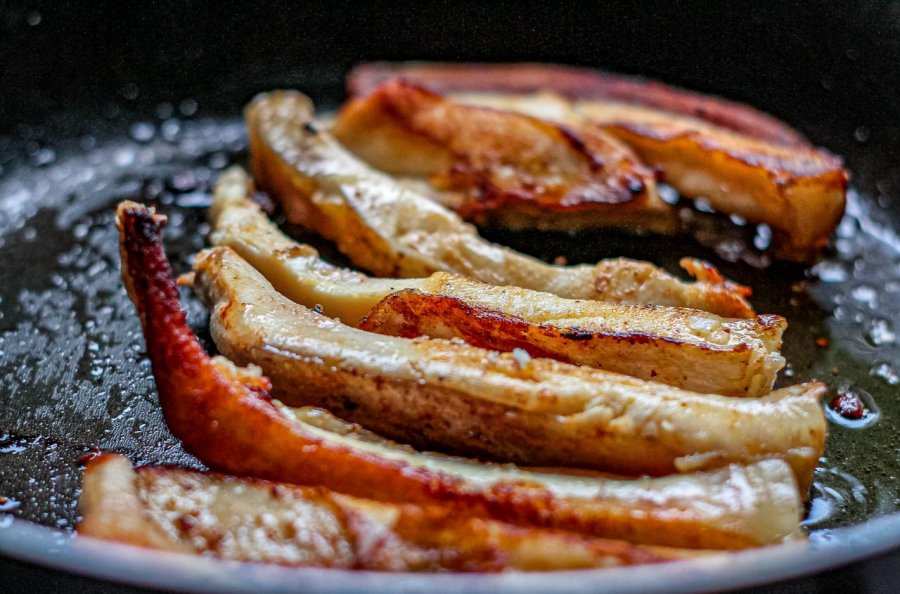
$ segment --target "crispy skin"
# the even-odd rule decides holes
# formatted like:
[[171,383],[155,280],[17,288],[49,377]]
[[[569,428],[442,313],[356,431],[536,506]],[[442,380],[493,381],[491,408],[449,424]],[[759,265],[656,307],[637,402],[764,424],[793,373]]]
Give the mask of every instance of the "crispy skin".
[[[745,300],[748,290],[727,282],[684,283],[649,264],[620,259],[603,261],[594,266],[555,267],[486,241],[455,214],[360,162],[312,122],[312,103],[299,92],[276,92],[257,97],[246,110],[255,182],[279,200],[291,221],[305,225],[331,240],[360,267],[378,276],[423,277],[440,270],[459,273],[494,285],[509,285],[549,292],[568,298],[692,307],[731,317],[749,317],[753,311]],[[620,281],[626,284],[620,292]]]
[[[692,310],[667,311],[651,306],[611,306],[597,302],[570,302],[582,306],[582,311],[549,312],[542,307],[563,303],[535,297],[515,288],[489,288],[464,278],[437,273],[430,278],[444,287],[426,292],[408,289],[387,296],[373,308],[359,326],[363,330],[401,337],[461,338],[473,346],[505,352],[521,349],[530,355],[599,368],[694,391],[732,396],[760,396],[770,392],[778,370],[785,364],[783,358],[759,339],[748,339],[748,332],[764,331],[779,336],[781,332],[777,317],[760,316],[755,320],[728,322],[694,314]],[[690,329],[690,324],[725,339],[730,344],[717,344],[709,340],[686,340],[666,334],[677,328]],[[550,319],[542,322],[536,319],[549,314]],[[714,331],[705,324],[716,325]]]
[[393,175],[427,177],[434,188],[449,195],[441,199],[468,220],[483,221],[498,217],[533,218],[532,227],[573,229],[591,226],[615,226],[670,231],[677,227],[673,209],[656,195],[654,173],[642,165],[628,147],[595,126],[573,127],[511,112],[467,106],[396,79],[377,88],[369,97],[348,101],[337,118],[333,129],[334,137],[369,164]]
[[461,64],[416,62],[398,63],[377,62],[358,65],[347,78],[350,97],[367,96],[385,82],[398,78],[418,84],[442,93],[466,91],[489,93],[527,94],[550,90],[570,99],[601,99],[631,103],[693,118],[760,140],[780,145],[803,147],[809,146],[809,141],[785,123],[746,105],[669,86],[656,81],[611,74],[593,70],[546,64]]
[[400,78],[438,91],[464,93],[459,99],[474,106],[486,106],[555,120],[583,130],[592,124],[630,145],[644,162],[663,171],[665,181],[686,197],[706,197],[717,210],[772,226],[775,256],[798,262],[813,260],[843,215],[848,174],[839,158],[823,149],[813,147],[787,126],[748,107],[713,98],[668,88],[663,85],[558,67],[496,66],[394,65],[379,64],[368,71],[364,66],[349,77],[352,92],[367,91],[374,82]]
[[768,224],[773,230],[773,246],[776,256],[787,260],[804,262],[814,260],[843,215],[848,177],[841,160],[823,149],[773,145],[711,126],[704,126],[686,117],[677,118],[645,108],[587,101],[575,106],[577,113],[628,144],[648,163],[663,170],[666,181],[687,197],[705,197],[719,211],[744,217],[749,221]]
[[276,563],[284,565],[387,571],[459,571],[550,570],[609,567],[663,562],[693,555],[689,551],[634,545],[620,541],[584,537],[578,534],[523,527],[477,517],[454,514],[451,507],[435,505],[388,504],[340,495],[328,490],[163,467],[133,468],[127,458],[105,453],[89,462],[84,474],[84,489],[78,506],[84,518],[78,528],[79,534],[150,548],[213,556],[235,560]]
[[531,95],[509,95],[465,93],[454,98],[466,104],[502,109],[557,121],[581,128],[595,126],[615,136],[633,148],[643,161],[661,171],[665,181],[689,198],[705,197],[718,211],[741,216],[753,222],[772,226],[775,255],[785,260],[802,261],[813,260],[843,215],[848,175],[839,158],[820,148],[777,145],[746,136],[694,119],[626,103],[603,100],[570,101],[550,93]]
[[619,102],[588,100],[571,102],[553,94],[544,93],[536,95],[467,94],[457,97],[460,101],[474,105],[511,110],[583,126],[595,125],[630,145],[645,162],[662,170],[665,180],[685,196],[707,198],[714,208],[722,212],[739,215],[753,222],[769,224],[773,230],[773,246],[776,256],[786,260],[803,261],[814,259],[843,215],[848,176],[839,158],[822,149],[771,144],[686,117]]
[[[380,501],[449,505],[457,514],[484,515],[519,524],[543,526],[645,543],[694,548],[740,548],[783,541],[798,536],[801,503],[790,468],[782,460],[768,460],[744,466],[732,464],[716,471],[630,481],[544,474],[415,452],[375,438],[319,410],[289,410],[270,397],[270,382],[254,368],[237,368],[221,358],[210,359],[192,333],[179,306],[178,292],[161,244],[162,218],[133,203],[120,204],[117,214],[125,285],[141,320],[166,422],[186,448],[214,470],[296,484],[319,485],[339,492]],[[311,379],[331,376],[329,361],[320,358],[305,361]],[[251,301],[216,304],[214,316],[228,316],[228,310],[255,310],[259,304]],[[303,309],[283,302],[268,313],[301,314]],[[259,351],[275,353],[286,345],[257,343]],[[384,384],[383,375],[369,377],[359,373],[359,379]],[[231,251],[217,247],[219,255],[241,262]],[[302,381],[294,386],[313,391],[320,386]],[[332,320],[318,315],[325,328],[334,328]],[[303,367],[303,360],[293,356],[291,365]],[[376,360],[382,374],[391,369]],[[294,333],[295,341],[308,338]]]
[[440,338],[461,338],[476,346],[507,352],[520,347],[535,356],[594,366],[695,391],[740,396],[758,396],[769,392],[784,359],[778,354],[786,322],[780,316],[758,316],[754,319],[729,320],[697,310],[562,299],[552,294],[511,287],[497,287],[449,273],[436,273],[424,279],[376,279],[323,262],[314,248],[294,242],[279,231],[258,206],[249,199],[249,181],[242,169],[235,168],[223,173],[216,187],[209,215],[213,244],[232,248],[266,277],[276,290],[301,305],[320,308],[325,313],[355,327],[366,316],[365,330],[411,338],[422,335]]

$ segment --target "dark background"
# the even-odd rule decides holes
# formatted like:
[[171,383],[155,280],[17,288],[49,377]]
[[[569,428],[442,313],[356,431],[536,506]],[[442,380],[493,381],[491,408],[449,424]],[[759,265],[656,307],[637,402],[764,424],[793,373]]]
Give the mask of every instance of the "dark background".
[[[900,4],[888,2],[597,2],[593,3],[517,2],[406,3],[292,2],[273,3],[171,2],[0,2],[0,138],[44,142],[59,134],[76,135],[98,119],[127,121],[129,114],[151,113],[158,103],[190,98],[199,102],[205,115],[235,114],[254,92],[283,85],[318,89],[322,99],[339,96],[345,70],[357,62],[375,59],[546,61],[591,66],[645,76],[747,102],[793,123],[814,141],[845,157],[856,185],[872,195],[900,223]],[[869,564],[780,587],[775,591],[890,591],[900,578],[900,563],[896,555]],[[4,591],[55,590],[87,591],[92,584],[6,560],[0,564],[0,588]]]
[[547,61],[592,66],[645,76],[749,102],[796,125],[812,139],[845,156],[861,187],[885,196],[900,195],[900,100],[900,5],[895,2],[744,2],[615,1],[595,2],[215,2],[211,1],[153,2],[0,2],[0,134],[22,132],[21,123],[43,120],[63,108],[77,106],[88,119],[124,97],[139,110],[175,96],[203,98],[204,111],[235,113],[254,91],[312,80],[331,97],[342,87],[342,70],[358,62],[376,59]]
[[254,91],[281,85],[301,86],[310,79],[331,98],[342,85],[343,70],[357,62],[376,59],[547,61],[592,66],[646,76],[748,102],[797,125],[810,138],[845,156],[861,187],[887,196],[900,195],[900,173],[895,165],[900,155],[900,5],[895,2],[619,2],[322,2],[0,2],[0,134],[22,132],[21,123],[41,120],[65,107],[77,106],[88,119],[124,96],[139,110],[175,96],[203,98],[204,111],[235,113]]
[[490,60],[495,61],[534,60],[597,66],[620,72],[640,74],[749,102],[797,125],[814,140],[847,157],[856,176],[873,185],[880,180],[882,194],[899,194],[900,178],[895,168],[869,156],[876,145],[890,158],[900,155],[900,67],[900,6],[892,2],[617,2],[569,3],[547,2],[390,2],[386,3],[318,2],[0,2],[0,132],[74,104],[101,112],[107,102],[140,91],[134,103],[151,105],[178,95],[203,98],[204,110],[236,111],[252,91],[282,84],[298,85],[311,78],[341,88],[341,67],[372,59]]

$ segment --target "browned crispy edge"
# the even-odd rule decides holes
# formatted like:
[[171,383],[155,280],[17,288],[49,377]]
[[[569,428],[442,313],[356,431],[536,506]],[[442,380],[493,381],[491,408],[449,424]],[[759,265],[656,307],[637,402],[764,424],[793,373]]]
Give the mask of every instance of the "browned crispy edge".
[[[438,188],[463,192],[463,200],[457,209],[464,218],[471,219],[509,208],[537,208],[544,213],[575,213],[601,211],[614,220],[623,216],[623,211],[643,210],[651,195],[655,196],[653,172],[642,164],[632,150],[599,128],[589,127],[578,129],[516,113],[501,113],[492,109],[456,104],[422,87],[399,80],[390,80],[380,86],[370,95],[347,102],[337,118],[333,132],[337,138],[352,148],[351,140],[369,132],[391,139],[400,132],[413,141],[448,154],[452,160],[447,169],[432,176],[432,181]],[[541,134],[553,139],[573,152],[591,173],[590,177],[567,181],[561,188],[547,187],[528,182],[534,164],[505,158],[504,164],[512,164],[520,171],[516,184],[498,183],[494,171],[468,158],[473,151],[467,148],[454,147],[453,138],[457,133],[453,117],[478,120],[481,135],[493,136],[495,124],[514,139],[523,133]],[[427,115],[439,109],[443,118],[426,117],[424,124],[417,121],[420,115]]]
[[[590,365],[640,378],[693,389],[680,369],[669,360],[670,370],[660,372],[652,364],[638,369],[625,358],[605,355],[600,365],[594,352],[600,346],[606,353],[614,344],[643,359],[655,357],[666,344],[678,352],[673,355],[686,357],[714,356],[719,352],[726,356],[730,353],[744,353],[751,347],[743,343],[727,350],[704,345],[691,344],[680,340],[639,331],[613,332],[538,323],[499,311],[469,304],[457,297],[429,294],[409,289],[388,295],[373,307],[359,325],[362,330],[407,338],[426,336],[441,338],[459,338],[474,346],[504,352],[521,349],[533,357],[548,358],[576,365]],[[772,328],[777,324],[777,316],[758,316],[759,323]],[[747,395],[747,385],[720,393],[737,396]]]
[[393,78],[402,78],[440,92],[471,91],[525,93],[549,90],[573,99],[609,99],[642,105],[696,118],[750,137],[785,146],[809,147],[810,143],[799,133],[786,124],[749,106],[717,97],[692,92],[647,79],[611,74],[596,70],[548,64],[524,63],[498,64],[467,63],[463,64],[419,62],[371,62],[356,66],[346,78],[349,96],[367,95],[384,82]]

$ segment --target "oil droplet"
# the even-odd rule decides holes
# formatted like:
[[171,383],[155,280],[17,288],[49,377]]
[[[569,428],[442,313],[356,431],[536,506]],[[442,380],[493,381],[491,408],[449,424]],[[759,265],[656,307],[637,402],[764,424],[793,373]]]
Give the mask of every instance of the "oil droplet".
[[819,262],[810,271],[821,281],[827,283],[840,283],[846,281],[849,276],[848,272],[842,263],[835,261],[826,261]]
[[772,239],[772,233],[771,229],[768,225],[762,224],[757,226],[755,235],[753,239],[753,243],[756,248],[760,250],[765,250],[770,246]]
[[794,371],[793,366],[791,362],[787,362],[784,368],[783,373],[784,377],[789,378],[794,377],[795,372]]
[[134,150],[127,148],[123,148],[118,150],[117,150],[113,156],[113,160],[116,165],[120,167],[126,167],[134,163],[136,157]]
[[210,168],[215,169],[224,169],[228,164],[228,158],[226,154],[222,152],[215,152],[210,155],[207,160],[207,164]]
[[156,105],[156,114],[158,118],[164,120],[169,118],[173,115],[174,108],[172,104],[168,102],[164,102]]
[[888,362],[878,362],[870,369],[869,374],[873,377],[881,379],[889,385],[894,386],[900,384],[900,372]]
[[198,104],[196,100],[189,98],[182,100],[179,104],[179,110],[184,117],[189,117],[195,115],[198,110]]
[[126,83],[122,88],[120,92],[123,98],[130,101],[137,99],[140,93],[139,87],[133,83]]
[[706,213],[715,213],[710,201],[705,198],[698,198],[694,200],[694,206],[698,211]]
[[17,441],[15,441],[0,447],[0,454],[17,454],[27,450],[27,444],[23,444]]
[[807,517],[802,523],[805,528],[810,529],[827,522],[836,516],[843,514],[855,515],[859,513],[865,513],[867,508],[866,500],[867,490],[864,484],[852,475],[836,468],[820,469],[816,471],[811,491],[810,511]]
[[129,127],[129,135],[136,141],[144,143],[148,142],[153,139],[155,132],[155,128],[152,123],[144,122],[136,122]]
[[181,130],[181,123],[176,119],[167,119],[162,124],[160,128],[161,134],[166,141],[173,142],[177,140]]
[[41,147],[34,152],[30,157],[30,162],[33,166],[42,167],[53,163],[56,159],[56,154],[55,150],[49,147]]
[[852,298],[857,302],[866,304],[873,305],[877,297],[877,291],[872,287],[865,284],[861,284],[854,288],[851,293]]
[[208,193],[198,192],[191,192],[184,194],[180,194],[176,197],[175,202],[176,205],[183,208],[207,208],[211,206],[212,202],[212,195]]
[[665,184],[660,184],[657,188],[658,194],[662,200],[669,204],[674,205],[679,202],[680,196],[672,187]]
[[869,343],[874,346],[880,346],[894,343],[896,339],[896,335],[890,322],[884,319],[877,318],[870,321],[866,333],[866,338]]
[[856,236],[860,230],[860,225],[858,220],[854,217],[846,216],[840,222],[836,231],[837,236],[841,238],[852,238]]
[[79,223],[74,226],[72,230],[74,238],[79,239],[84,239],[88,234],[90,227],[87,223]]
[[825,406],[826,417],[836,425],[852,429],[862,429],[872,426],[879,420],[881,415],[880,410],[870,393],[858,386],[851,384],[845,384],[838,389],[836,394]]

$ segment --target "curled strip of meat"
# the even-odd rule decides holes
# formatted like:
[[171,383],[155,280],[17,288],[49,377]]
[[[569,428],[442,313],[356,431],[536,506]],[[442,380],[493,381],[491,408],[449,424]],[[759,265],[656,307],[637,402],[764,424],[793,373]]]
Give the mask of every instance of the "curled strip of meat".
[[493,572],[513,569],[532,571],[610,567],[662,562],[702,554],[684,550],[645,546],[563,532],[517,526],[480,517],[455,514],[451,506],[382,503],[338,494],[320,487],[306,487],[165,467],[133,467],[125,457],[105,453],[87,462],[79,506],[83,518],[78,527],[79,535],[174,552],[212,555],[224,559],[277,563],[282,565],[387,571],[466,571]]
[[674,210],[657,196],[653,171],[643,166],[628,147],[595,126],[575,127],[512,112],[464,105],[402,81],[390,81],[368,96],[347,102],[337,118],[333,130],[335,137],[368,163],[389,174],[429,178],[432,186],[443,193],[442,201],[470,221],[502,217],[508,222],[521,218],[534,218],[532,225],[543,228],[560,227],[567,230],[593,226],[618,226],[671,232],[676,226]]
[[283,91],[258,96],[246,110],[255,182],[280,202],[290,221],[306,226],[329,239],[358,266],[378,276],[425,277],[436,271],[454,272],[494,285],[509,285],[553,293],[564,298],[691,307],[730,317],[748,317],[754,314],[745,298],[750,290],[726,281],[685,283],[650,264],[623,259],[604,260],[595,265],[553,266],[485,240],[456,214],[361,162],[314,123],[312,102],[300,93]]

